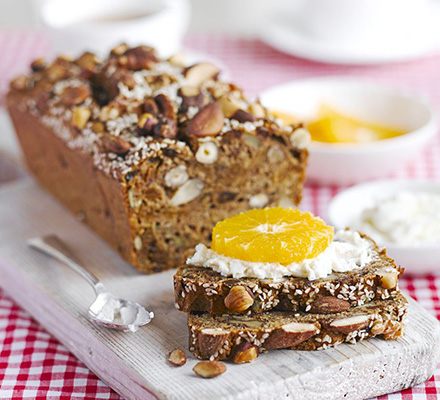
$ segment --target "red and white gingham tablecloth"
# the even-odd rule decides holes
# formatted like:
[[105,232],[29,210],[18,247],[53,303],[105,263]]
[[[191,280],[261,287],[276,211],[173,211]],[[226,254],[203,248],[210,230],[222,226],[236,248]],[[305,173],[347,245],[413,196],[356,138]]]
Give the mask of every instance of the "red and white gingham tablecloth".
[[[100,380],[24,311],[19,308],[0,288],[0,399],[121,399],[118,395]],[[253,95],[273,85],[296,79],[319,76],[356,76],[412,90],[430,97],[439,109],[440,105],[440,55],[427,57],[413,62],[379,66],[332,66],[306,61],[277,52],[259,41],[234,39],[218,36],[193,36],[187,38],[185,44],[187,48],[211,54],[224,62],[228,67],[233,81],[245,88],[248,94]],[[0,32],[0,107],[3,103],[3,98],[9,79],[26,70],[30,60],[49,53],[50,45],[43,34],[27,31]],[[401,280],[401,288],[414,298],[440,320],[440,275],[421,278],[406,276]],[[392,177],[426,178],[440,180],[440,135],[429,147],[404,169],[395,173]],[[402,392],[381,396],[380,399],[401,400],[432,400],[440,398],[440,369],[436,369],[433,377],[425,383]],[[329,200],[341,189],[337,187],[306,186],[302,207],[324,217]]]

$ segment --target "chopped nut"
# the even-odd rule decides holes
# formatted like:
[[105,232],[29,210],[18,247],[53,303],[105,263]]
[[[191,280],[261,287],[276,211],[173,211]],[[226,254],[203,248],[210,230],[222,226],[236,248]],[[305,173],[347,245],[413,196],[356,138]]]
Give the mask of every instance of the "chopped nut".
[[319,298],[312,303],[311,307],[311,311],[314,313],[324,314],[335,313],[346,311],[350,308],[350,302],[331,296],[325,296],[320,298]]
[[202,192],[204,186],[202,181],[196,178],[187,181],[181,186],[179,188],[171,199],[170,202],[171,205],[176,207],[190,202],[197,198]]
[[187,135],[193,135],[197,137],[215,136],[220,132],[223,126],[224,122],[224,116],[219,104],[217,102],[213,102],[202,108],[193,118],[189,123],[187,129]]
[[203,142],[199,147],[196,153],[195,157],[197,161],[203,164],[212,164],[216,162],[218,158],[218,150],[217,145],[213,142]]
[[103,123],[101,122],[93,122],[91,126],[91,130],[96,133],[103,133],[105,131],[105,127]]
[[122,43],[111,50],[111,55],[116,56],[118,56],[124,54],[129,48],[129,47],[126,43]]
[[90,89],[88,85],[81,85],[83,86],[67,87],[63,93],[61,98],[61,102],[66,105],[77,105],[82,103],[88,98],[92,95]]
[[158,62],[158,60],[154,53],[154,51],[152,48],[145,46],[137,46],[139,47],[132,48],[125,51],[122,56],[118,56],[118,63],[122,66],[130,70],[134,70],[151,69],[154,63]]
[[113,152],[119,155],[124,155],[129,152],[131,148],[131,144],[127,141],[119,137],[109,135],[103,137],[102,141],[104,148],[104,150],[111,152]]
[[247,342],[243,342],[235,349],[235,353],[233,359],[234,362],[239,364],[244,363],[251,362],[258,357],[259,353],[258,347],[252,344]]
[[387,289],[391,289],[396,288],[398,280],[399,274],[397,270],[395,269],[387,269],[383,268],[377,271],[378,276],[379,274],[381,284],[383,288]]
[[159,112],[167,118],[171,120],[175,120],[177,116],[176,108],[174,104],[167,96],[163,94],[158,94],[154,99],[159,109]]
[[329,325],[334,328],[340,332],[346,334],[348,334],[354,331],[364,328],[368,325],[370,319],[370,315],[356,315],[358,316],[349,317],[332,321]]
[[268,159],[271,164],[278,164],[282,161],[283,161],[285,157],[284,153],[278,145],[274,145],[269,148],[267,155]]
[[171,139],[175,138],[177,134],[177,123],[171,120],[167,119],[159,122],[153,129],[154,136]]
[[284,325],[279,329],[274,330],[266,340],[264,343],[264,347],[267,349],[278,349],[291,347],[301,343],[307,340],[319,332],[319,328],[315,324],[309,323],[301,323],[293,322],[288,324]]
[[183,73],[186,79],[188,85],[193,86],[199,86],[209,79],[214,79],[218,76],[220,72],[218,68],[214,64],[208,63],[200,63],[189,67],[185,69]]
[[36,72],[44,70],[46,67],[46,63],[44,59],[42,58],[38,58],[31,63],[31,67],[32,71]]
[[256,118],[250,112],[240,109],[238,110],[237,110],[232,114],[231,119],[234,119],[242,123],[247,122],[255,122],[256,120]]
[[250,197],[249,202],[249,206],[252,208],[262,208],[266,206],[269,202],[269,198],[266,194],[262,193],[260,193]]
[[239,285],[236,285],[231,288],[227,296],[225,297],[224,302],[225,305],[228,310],[234,312],[242,312],[246,310],[252,306],[254,302],[254,297],[251,291],[247,287]]
[[309,145],[311,141],[311,137],[309,132],[304,128],[298,128],[291,134],[290,139],[291,142],[293,146],[300,148],[305,148]]
[[47,78],[50,82],[55,82],[60,80],[65,77],[66,71],[61,65],[57,64],[53,64],[46,68],[46,69],[44,73]]
[[218,99],[218,101],[221,107],[225,117],[228,118],[232,117],[232,115],[242,108],[242,104],[239,101],[239,100],[226,95],[224,95]]
[[224,192],[220,192],[217,197],[217,201],[221,204],[234,200],[237,196],[237,193],[235,193],[228,191],[222,191]]
[[143,245],[142,240],[140,236],[135,236],[134,241],[134,245],[135,249],[139,251],[140,250],[141,250]]
[[120,114],[118,109],[115,107],[107,105],[101,108],[99,116],[101,121],[105,122],[107,121],[114,120],[119,117]]
[[216,377],[222,374],[227,370],[225,364],[219,361],[201,361],[194,366],[193,371],[200,377],[208,379]]
[[205,102],[205,97],[203,93],[197,87],[187,86],[183,86],[178,90],[178,94],[182,99],[182,110],[186,111],[191,107],[195,107],[199,108],[203,106]]
[[71,124],[76,128],[80,130],[84,129],[91,116],[91,111],[89,108],[85,107],[78,107],[73,110],[71,118]]
[[386,328],[384,323],[381,321],[377,320],[375,321],[374,321],[372,326],[371,329],[371,333],[374,335],[380,335],[384,333]]
[[185,65],[185,54],[182,52],[178,52],[169,57],[167,61],[171,64],[181,67],[184,67]]
[[187,181],[189,177],[185,166],[181,165],[174,168],[167,172],[165,176],[165,185],[168,187],[178,187],[182,185]]
[[385,322],[385,329],[383,333],[383,338],[386,340],[394,340],[402,336],[404,332],[404,325],[396,321],[392,321],[390,320]]
[[296,208],[296,206],[292,199],[288,197],[285,196],[281,198],[278,203],[279,206],[285,208]]
[[152,114],[148,113],[144,113],[139,117],[138,124],[138,128],[143,132],[148,133],[152,133],[154,128],[159,122]]
[[256,136],[254,134],[244,133],[243,132],[242,137],[244,142],[250,146],[256,148],[254,149],[258,149],[260,147],[261,143],[260,139]]
[[254,103],[249,106],[249,110],[257,119],[264,118],[266,115],[264,107],[259,103]]
[[144,113],[152,114],[153,116],[158,114],[160,112],[156,103],[153,99],[150,98],[145,100],[142,106],[142,109]]
[[183,366],[186,362],[186,357],[184,353],[181,349],[176,349],[172,351],[171,351],[168,356],[168,360],[172,365],[179,366]]
[[229,322],[233,324],[239,324],[245,326],[249,328],[256,329],[261,328],[264,324],[264,322],[259,320],[242,319],[241,320],[240,315],[235,315],[234,318],[229,318]]
[[30,79],[26,76],[24,75],[16,77],[13,81],[12,79],[11,86],[12,88],[20,91],[24,90],[28,88],[29,80]]
[[96,55],[90,52],[85,52],[76,60],[76,64],[82,68],[90,70],[92,70],[96,67],[99,62],[99,61]]
[[228,337],[229,332],[225,330],[212,328],[206,328],[202,329],[198,337],[197,346],[199,354],[204,358],[208,358],[214,354],[218,353],[225,343]]

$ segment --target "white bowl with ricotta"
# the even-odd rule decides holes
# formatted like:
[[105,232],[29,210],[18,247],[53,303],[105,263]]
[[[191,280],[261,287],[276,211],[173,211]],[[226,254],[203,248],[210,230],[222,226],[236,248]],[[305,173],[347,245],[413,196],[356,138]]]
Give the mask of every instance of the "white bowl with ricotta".
[[270,109],[287,113],[303,120],[314,120],[321,104],[326,104],[346,115],[349,115],[359,120],[401,130],[408,133],[390,139],[352,144],[312,142],[309,147],[310,154],[307,175],[309,181],[325,184],[346,185],[383,177],[398,170],[419,153],[436,134],[437,126],[434,109],[430,102],[422,97],[403,90],[353,78],[335,77],[324,77],[290,82],[268,89],[260,95],[262,104]]
[[416,274],[440,273],[440,182],[425,180],[380,180],[357,185],[338,194],[331,202],[328,209],[328,219],[331,224],[340,229],[347,227],[363,232],[374,238],[380,247],[385,247],[389,256],[405,269],[407,273]]

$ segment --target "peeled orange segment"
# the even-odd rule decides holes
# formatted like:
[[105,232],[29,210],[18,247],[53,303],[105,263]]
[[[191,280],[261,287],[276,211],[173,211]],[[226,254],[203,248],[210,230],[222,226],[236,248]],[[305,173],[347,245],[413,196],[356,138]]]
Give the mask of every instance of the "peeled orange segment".
[[319,218],[315,217],[310,213],[305,213],[295,209],[279,207],[275,208],[255,209],[224,220],[216,224],[213,230],[212,249],[219,254],[244,261],[270,263],[278,263],[285,265],[316,257],[324,251],[332,241],[334,232],[333,227],[328,226]]

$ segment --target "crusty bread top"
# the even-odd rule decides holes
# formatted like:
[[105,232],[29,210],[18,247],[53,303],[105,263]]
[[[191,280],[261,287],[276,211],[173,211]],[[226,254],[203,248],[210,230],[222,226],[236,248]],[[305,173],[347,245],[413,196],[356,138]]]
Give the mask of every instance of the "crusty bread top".
[[207,140],[218,141],[227,140],[225,133],[237,131],[249,134],[251,142],[253,136],[263,139],[270,136],[292,148],[303,147],[308,138],[304,139],[304,129],[299,131],[300,125],[286,126],[274,118],[258,103],[248,101],[238,87],[218,79],[219,71],[213,64],[201,63],[186,67],[175,56],[166,61],[160,60],[153,49],[145,46],[131,48],[121,45],[111,51],[107,59],[101,61],[93,54],[87,52],[74,61],[60,56],[51,65],[37,59],[32,65],[33,73],[27,76],[21,76],[12,81],[8,101],[9,107],[17,106],[24,112],[30,112],[37,116],[72,148],[92,154],[94,165],[120,180],[135,170],[137,165],[149,160],[154,162],[163,157],[174,157],[182,153],[183,158],[193,156],[201,143]]

